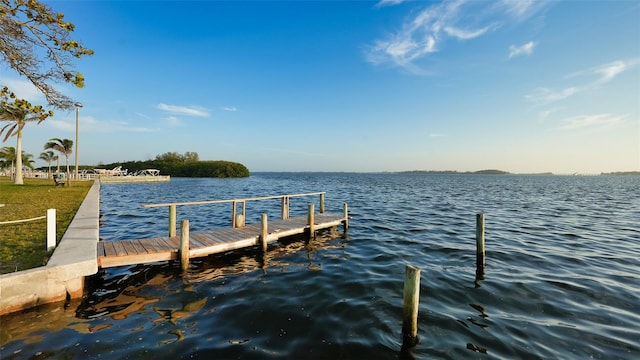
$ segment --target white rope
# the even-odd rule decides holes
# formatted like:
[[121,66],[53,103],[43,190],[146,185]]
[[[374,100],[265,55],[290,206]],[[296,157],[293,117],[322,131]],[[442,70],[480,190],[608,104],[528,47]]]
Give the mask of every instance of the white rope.
[[46,214],[45,216],[42,216],[34,218],[29,219],[17,220],[10,221],[0,222],[0,225],[7,224],[11,224],[25,222],[33,221],[47,218]]

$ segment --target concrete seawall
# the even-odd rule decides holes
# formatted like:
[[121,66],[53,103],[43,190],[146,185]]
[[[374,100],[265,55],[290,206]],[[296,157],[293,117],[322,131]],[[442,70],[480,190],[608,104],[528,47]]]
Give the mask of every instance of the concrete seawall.
[[97,273],[98,269],[96,248],[99,240],[99,227],[100,181],[95,181],[71,222],[68,228],[46,266],[8,274],[0,275],[0,315],[6,314],[48,303],[63,301],[68,298],[74,298],[82,297],[84,288],[84,278]]

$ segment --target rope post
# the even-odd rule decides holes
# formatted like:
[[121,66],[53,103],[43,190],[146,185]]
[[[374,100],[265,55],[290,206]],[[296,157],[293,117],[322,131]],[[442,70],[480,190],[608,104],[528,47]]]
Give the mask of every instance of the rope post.
[[181,224],[180,247],[180,252],[179,250],[180,255],[181,267],[183,271],[187,270],[189,266],[189,247],[190,243],[189,230],[189,220],[182,220]]
[[56,209],[48,209],[47,212],[47,251],[49,251],[56,247]]
[[261,216],[261,229],[259,239],[260,243],[263,253],[266,253],[267,249],[268,224],[268,218],[266,213],[262,213]]
[[315,236],[315,227],[314,208],[314,204],[309,204],[308,207],[308,218],[309,234],[309,238],[314,240]]
[[168,227],[169,231],[169,237],[175,237],[176,235],[176,205],[169,205],[169,223]]
[[486,264],[485,255],[485,213],[480,213],[476,215],[476,245],[477,249],[476,260],[476,274],[479,279],[484,279],[484,269]]
[[403,340],[403,346],[413,347],[418,343],[417,330],[417,320],[419,304],[420,276],[420,270],[414,266],[406,265],[404,284],[403,303],[403,324],[402,328]]
[[320,193],[320,207],[319,211],[322,215],[325,211],[325,193]]
[[343,206],[343,214],[344,220],[343,218],[344,229],[345,234],[348,230],[349,225],[347,224],[349,223],[348,218],[348,207],[347,203],[344,203]]

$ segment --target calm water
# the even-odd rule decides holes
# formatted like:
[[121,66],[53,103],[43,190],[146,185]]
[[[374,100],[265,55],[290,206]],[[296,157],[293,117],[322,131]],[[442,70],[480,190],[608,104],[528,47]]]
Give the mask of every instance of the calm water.
[[[144,203],[213,199],[326,191],[326,211],[341,212],[343,202],[348,202],[351,216],[348,236],[292,242],[273,247],[265,258],[254,252],[234,253],[193,261],[187,275],[181,275],[177,264],[170,263],[109,269],[89,282],[90,295],[63,308],[59,304],[1,318],[0,359],[193,359],[360,359],[491,358],[514,359],[637,359],[640,352],[640,177],[505,176],[377,174],[263,174],[244,179],[172,179],[170,183],[103,185],[101,192],[101,238],[110,239],[162,236],[167,232],[167,209],[142,209]],[[401,348],[402,287],[406,263],[419,267],[422,273],[419,316],[419,343],[411,349]],[[230,224],[231,204],[178,207],[178,219],[190,219],[191,231]],[[475,214],[486,213],[486,279],[475,279]],[[279,217],[279,201],[247,203],[247,222],[258,221],[261,211]],[[292,198],[292,215],[303,215],[312,198]]]

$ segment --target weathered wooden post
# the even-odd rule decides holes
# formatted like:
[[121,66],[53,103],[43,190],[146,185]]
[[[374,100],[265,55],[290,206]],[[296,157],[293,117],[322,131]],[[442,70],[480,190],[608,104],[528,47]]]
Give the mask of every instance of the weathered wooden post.
[[56,209],[48,209],[47,212],[47,251],[49,251],[56,247]]
[[[245,201],[233,201],[232,212],[233,212],[232,221],[232,227],[236,228],[240,228],[245,226],[246,203]],[[241,214],[237,214],[237,206],[238,202],[242,204],[242,212]]]
[[348,207],[347,203],[344,203],[343,206],[343,213],[344,221],[343,219],[344,229],[345,234],[348,230],[349,225],[348,216]]
[[175,237],[176,235],[176,205],[169,205],[169,237]]
[[290,198],[287,196],[283,196],[282,199],[281,213],[283,221],[285,219],[289,219],[289,214],[290,214],[289,210],[290,204]]
[[320,207],[319,211],[322,215],[325,211],[325,193],[320,193]]
[[232,227],[235,228],[237,227],[237,222],[236,224],[237,218],[236,219],[237,210],[237,203],[238,202],[234,201],[232,203]]
[[309,204],[308,207],[308,218],[309,234],[309,238],[314,240],[315,236],[315,223],[314,208],[314,204]]
[[181,224],[180,247],[180,252],[179,250],[182,271],[187,271],[189,264],[189,244],[190,240],[189,235],[189,220],[182,220]]
[[403,346],[413,347],[418,343],[417,330],[417,320],[419,304],[420,276],[420,270],[414,266],[406,265],[403,299],[403,325],[402,329],[403,339]]
[[480,213],[476,215],[476,245],[477,249],[476,264],[477,265],[476,274],[477,278],[484,279],[484,270],[486,262],[485,259],[485,235],[484,237],[485,229],[485,213]]
[[266,213],[262,213],[261,216],[261,229],[259,239],[263,253],[266,253],[267,249],[268,225],[268,218]]

